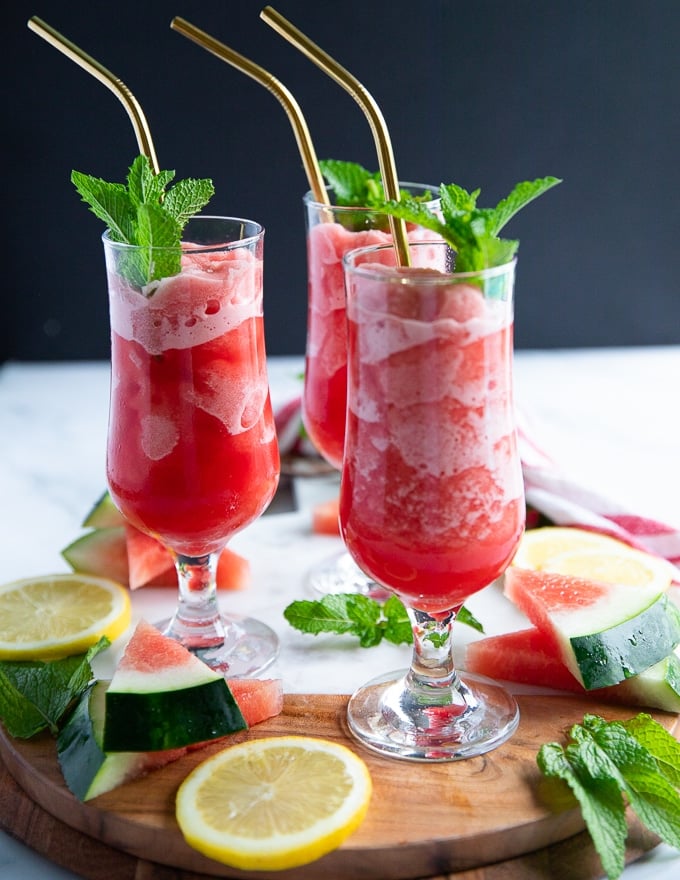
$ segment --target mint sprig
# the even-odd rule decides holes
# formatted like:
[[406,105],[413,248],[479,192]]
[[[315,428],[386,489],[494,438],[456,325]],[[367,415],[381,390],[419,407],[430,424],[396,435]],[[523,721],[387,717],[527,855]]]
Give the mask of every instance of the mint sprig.
[[517,184],[506,198],[502,199],[494,208],[481,208],[476,205],[481,189],[470,192],[456,184],[442,184],[439,191],[442,217],[438,216],[424,204],[407,196],[402,196],[399,201],[389,201],[384,208],[388,214],[431,230],[444,239],[456,252],[455,271],[478,271],[507,263],[515,256],[519,245],[519,241],[499,238],[499,233],[513,216],[531,201],[562,181],[556,177],[545,177]]
[[139,155],[129,169],[126,184],[113,183],[73,170],[71,179],[82,199],[96,216],[105,223],[112,241],[134,245],[142,249],[129,253],[119,267],[126,278],[136,287],[143,288],[152,281],[177,274],[181,267],[181,236],[187,221],[203,208],[214,194],[213,182],[208,179],[184,179],[167,189],[175,176],[175,171],[161,171],[155,175],[147,156]]
[[371,172],[358,163],[330,159],[319,161],[320,169],[326,181],[333,189],[337,205],[371,208],[378,208],[385,204],[385,195],[380,172]]
[[[374,647],[384,640],[394,644],[413,644],[412,628],[404,604],[395,596],[389,597],[384,603],[362,594],[339,593],[326,595],[318,600],[297,600],[288,605],[284,611],[284,616],[290,625],[304,633],[316,635],[321,633],[348,634],[358,637],[361,647]],[[483,632],[483,627],[467,608],[461,608],[457,620]]]
[[93,678],[90,662],[95,655],[111,644],[105,636],[85,653],[53,661],[0,661],[0,717],[9,734],[18,738],[28,738],[45,729],[56,735],[60,721],[69,707],[86,689]]
[[537,755],[537,763],[543,774],[558,783],[566,784],[580,805],[586,825],[607,876],[611,880],[620,876],[625,866],[625,848],[628,831],[625,816],[626,803],[650,830],[671,846],[680,847],[680,743],[648,714],[642,713],[629,720],[607,722],[597,715],[585,714],[582,724],[574,725],[569,732],[571,741],[565,747],[555,742],[544,744]]
[[[360,212],[355,216],[340,215],[337,219],[344,225],[354,231],[368,228],[384,230],[389,229],[389,221],[383,210],[386,203],[384,188],[380,171],[373,172],[356,163],[339,160],[320,160],[319,165],[325,179],[332,189],[335,197],[335,204],[340,207],[366,208],[366,212]],[[428,191],[414,195],[405,190],[400,190],[400,198],[409,197],[418,203],[430,201],[434,196]]]

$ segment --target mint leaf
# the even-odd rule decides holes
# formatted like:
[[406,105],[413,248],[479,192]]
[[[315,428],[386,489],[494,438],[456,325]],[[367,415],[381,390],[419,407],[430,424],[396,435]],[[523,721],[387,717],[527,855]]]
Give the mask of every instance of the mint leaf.
[[634,718],[623,722],[626,730],[634,736],[647,750],[654,757],[658,769],[676,788],[680,788],[680,742],[661,725],[646,713],[641,713]]
[[456,617],[456,622],[466,625],[483,634],[484,630],[483,626],[479,620],[472,614],[466,606],[461,606]]
[[359,164],[330,159],[332,160],[320,160],[319,165],[323,175],[327,182],[333,189],[337,204],[341,206],[372,207],[381,207],[385,201],[385,197],[381,179],[380,172],[371,172]]
[[[71,180],[84,201],[95,215],[106,224],[112,240],[144,248],[167,248],[168,252],[162,254],[138,251],[121,259],[120,269],[129,282],[138,288],[144,288],[152,281],[177,274],[181,267],[181,243],[182,233],[187,221],[205,206],[215,192],[212,181],[205,179],[188,179],[180,181],[168,189],[175,176],[175,171],[161,171],[155,175],[146,156],[141,155],[135,159],[128,172],[126,184],[112,183],[73,170]],[[152,285],[145,293],[154,293]]]
[[[288,605],[284,611],[284,617],[290,625],[302,632],[314,635],[322,633],[349,634],[358,637],[361,647],[374,647],[384,640],[394,644],[411,644],[413,640],[412,628],[405,606],[396,596],[391,596],[383,603],[363,594],[327,594],[321,600],[298,600]],[[482,626],[468,610],[462,608],[457,619],[483,632]]]
[[562,779],[569,786],[581,807],[585,822],[609,879],[619,877],[625,863],[625,843],[627,832],[625,817],[626,802],[646,826],[668,844],[680,849],[680,794],[677,789],[680,781],[680,744],[648,715],[642,714],[626,722],[607,722],[598,716],[586,714],[581,725],[574,725],[570,731],[571,742],[564,748],[555,742],[542,746],[537,756],[538,766],[547,777]]
[[89,205],[91,211],[106,224],[113,240],[120,242],[129,242],[133,235],[133,230],[135,213],[124,185],[112,183],[74,171],[71,176],[71,180],[84,201]]
[[[386,203],[384,188],[380,171],[371,172],[359,164],[345,161],[329,159],[320,161],[319,166],[326,181],[331,187],[335,196],[335,205],[343,207],[366,208],[366,212],[359,212],[350,216],[346,215],[338,215],[338,221],[354,232],[366,228],[385,230],[389,229],[389,222],[383,210]],[[416,204],[432,200],[432,194],[428,191],[415,196],[409,194],[405,189],[400,192],[400,198],[408,198]]]
[[56,735],[59,722],[69,707],[84,691],[92,680],[91,659],[111,643],[104,637],[86,653],[48,662],[36,661],[0,661],[0,717],[10,735],[19,738],[28,738],[45,729]]
[[481,270],[509,262],[514,257],[519,245],[519,241],[499,238],[498,233],[517,212],[531,201],[562,181],[554,177],[546,177],[517,184],[506,198],[500,201],[495,208],[478,208],[477,203],[480,189],[469,192],[457,184],[442,184],[439,191],[443,221],[428,208],[407,197],[388,202],[384,209],[387,213],[406,221],[412,222],[431,230],[443,238],[456,252],[455,268],[457,272]]
[[568,785],[580,806],[586,826],[608,877],[617,878],[625,866],[625,843],[628,831],[625,816],[625,807],[618,786],[612,780],[605,778],[596,782],[585,770],[576,752],[568,747],[566,751],[558,743],[550,743],[541,747],[537,759],[540,769],[546,776],[560,779]]

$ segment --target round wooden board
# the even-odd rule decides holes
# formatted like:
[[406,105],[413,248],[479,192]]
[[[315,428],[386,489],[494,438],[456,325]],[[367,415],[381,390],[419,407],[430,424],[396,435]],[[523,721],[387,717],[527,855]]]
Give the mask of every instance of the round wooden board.
[[[290,734],[315,735],[342,742],[359,751],[368,764],[374,783],[374,794],[366,821],[341,847],[313,864],[284,872],[241,872],[203,857],[185,843],[174,819],[174,793],[186,773],[215,750],[226,747],[224,741],[186,756],[179,761],[83,805],[65,787],[57,761],[54,741],[48,734],[26,741],[11,739],[0,728],[0,756],[16,784],[5,786],[0,776],[0,826],[42,854],[90,880],[114,876],[119,880],[143,876],[149,880],[193,880],[202,877],[256,878],[307,880],[323,875],[326,880],[406,880],[452,876],[461,880],[524,880],[527,876],[571,880],[593,880],[603,873],[577,808],[553,813],[539,798],[544,783],[534,760],[541,743],[558,739],[588,711],[609,719],[629,717],[639,711],[628,707],[605,706],[575,697],[520,696],[521,723],[513,739],[488,755],[452,763],[427,765],[381,758],[361,749],[346,732],[344,718],[347,697],[324,695],[287,695],[283,713],[232,739]],[[633,860],[659,842],[631,819],[628,858]],[[677,736],[680,732],[679,716],[653,712],[654,717]]]

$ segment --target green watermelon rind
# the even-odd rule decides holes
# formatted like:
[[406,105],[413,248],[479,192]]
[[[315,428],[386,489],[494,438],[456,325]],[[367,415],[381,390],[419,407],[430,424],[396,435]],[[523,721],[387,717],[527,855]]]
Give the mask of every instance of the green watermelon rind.
[[[542,688],[548,687],[563,690],[562,686],[548,675],[543,674],[543,665],[555,658],[549,647],[533,647],[517,645],[516,636],[525,636],[525,644],[531,630],[522,631],[487,637],[471,644],[466,655],[466,669],[496,679]],[[657,709],[678,714],[680,710],[680,645],[672,654],[635,676],[608,688],[580,692],[606,702]],[[526,660],[517,667],[513,663],[513,670],[519,668],[519,672],[506,676],[508,653],[515,650],[524,661],[525,652],[529,652]],[[487,645],[493,645],[493,649],[475,651],[477,647],[484,649]],[[572,694],[576,688],[563,688]]]
[[129,570],[124,527],[120,525],[96,529],[77,538],[61,551],[61,555],[73,570],[77,572],[110,577],[123,584],[128,584]]
[[106,718],[104,727],[103,746],[105,752],[146,752],[178,748],[218,738],[246,729],[247,724],[239,707],[224,678],[220,677],[186,688],[143,693],[108,691],[106,697]]
[[680,658],[677,647],[674,652],[664,659],[638,675],[624,681],[617,685],[618,693],[623,701],[627,700],[633,705],[660,709],[669,712],[680,713]]
[[115,505],[108,491],[105,491],[99,498],[88,513],[82,523],[83,528],[93,528],[98,529],[115,527],[124,525],[125,519]]
[[680,610],[664,594],[637,615],[614,626],[595,633],[569,638],[569,649],[574,661],[567,664],[572,672],[577,673],[584,686],[588,690],[614,685],[629,679],[668,657],[680,642]]
[[102,747],[102,738],[104,723],[104,704],[108,681],[98,681],[84,692],[57,737],[57,756],[66,785],[79,800],[86,801],[113,789],[143,771],[147,762],[145,755],[132,753],[106,754]]

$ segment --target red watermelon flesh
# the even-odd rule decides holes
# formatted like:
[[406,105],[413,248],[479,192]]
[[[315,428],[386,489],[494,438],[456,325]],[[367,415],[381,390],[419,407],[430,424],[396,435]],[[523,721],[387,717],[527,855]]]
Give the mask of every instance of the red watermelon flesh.
[[[126,529],[126,540],[129,570],[128,581],[131,591],[143,586],[174,586],[178,580],[170,552],[156,539],[127,524]],[[217,587],[221,589],[236,590],[247,588],[250,583],[250,562],[227,547],[221,552],[216,573]]]
[[319,503],[312,509],[312,529],[313,533],[327,535],[340,536],[339,515],[339,498],[332,499]]
[[581,693],[585,693],[585,689],[575,678],[561,661],[559,654],[555,653],[554,640],[536,628],[533,627],[501,635],[483,638],[469,644],[466,653],[466,667],[469,671],[484,675],[490,678]]
[[227,683],[234,696],[249,727],[276,715],[280,714],[283,708],[283,694],[282,681],[278,679],[268,679],[264,680],[227,678]]
[[680,710],[680,680],[677,673],[680,668],[680,647],[669,657],[640,674],[615,685],[587,690],[574,677],[554,652],[551,640],[534,627],[482,639],[468,645],[465,666],[469,671],[492,678],[538,687],[567,691],[604,702],[659,709],[676,713]]
[[[177,577],[170,553],[158,541],[128,524],[119,527],[95,529],[83,535],[62,550],[62,554],[74,571],[110,578],[135,590],[143,586],[176,586]],[[250,584],[250,564],[247,559],[227,547],[220,554],[217,570],[217,589],[233,590],[246,589]]]

